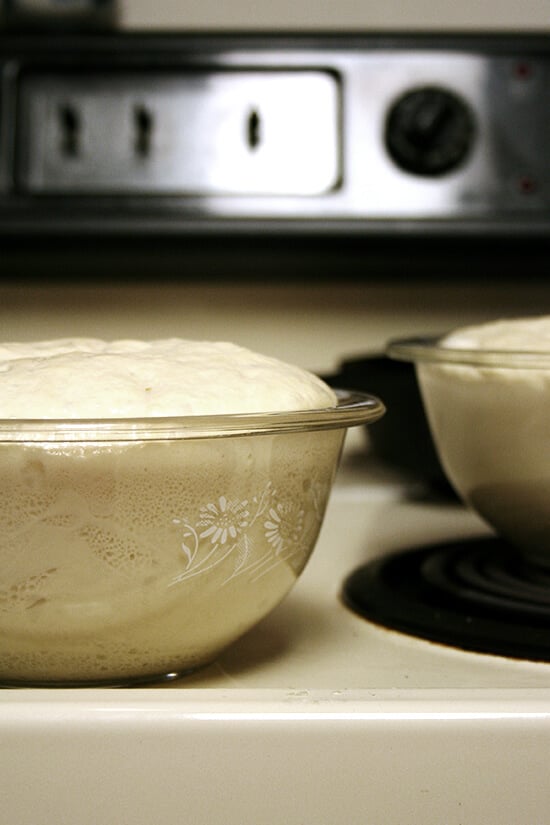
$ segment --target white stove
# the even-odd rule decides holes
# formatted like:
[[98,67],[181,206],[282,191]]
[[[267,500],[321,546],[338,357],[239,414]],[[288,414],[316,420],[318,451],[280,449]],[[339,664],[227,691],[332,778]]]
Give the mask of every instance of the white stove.
[[[547,84],[550,60],[547,38],[410,37],[272,38],[65,36],[20,35],[0,37],[2,133],[0,137],[0,329],[3,340],[84,336],[152,338],[175,336],[229,340],[327,374],[344,356],[382,351],[389,338],[431,333],[501,315],[550,312],[547,278],[549,205]],[[488,535],[487,527],[454,500],[434,497],[368,456],[361,432],[349,436],[318,544],[295,589],[276,610],[208,667],[180,681],[132,689],[0,690],[0,821],[13,825],[145,825],[176,821],[204,825],[539,825],[549,819],[550,664],[467,651],[384,628],[355,614],[342,600],[343,582],[362,565],[401,550]],[[309,143],[300,144],[299,176],[281,177],[272,171],[285,167],[287,128],[264,144],[257,140],[287,97],[294,80],[312,82],[319,95],[313,125],[328,124],[328,142],[308,173]],[[172,135],[168,155],[157,155],[155,138],[193,99],[195,78],[208,117],[182,141]],[[227,128],[212,131],[228,82],[243,109]],[[245,171],[260,163],[253,193],[232,177],[237,155]],[[186,152],[202,152],[207,137],[216,163],[198,173]],[[125,161],[113,171],[102,135],[112,135],[112,152]],[[105,130],[85,132],[90,116],[107,118]],[[83,73],[70,68],[82,58]]]
[[139,689],[7,690],[0,693],[0,752],[3,819],[13,825],[48,825],[67,822],[147,825],[183,817],[187,822],[232,825],[247,823],[327,824],[372,822],[387,825],[493,825],[546,822],[548,809],[547,756],[550,745],[550,665],[462,651],[380,628],[351,612],[340,600],[342,582],[353,569],[372,558],[408,546],[487,533],[476,517],[454,501],[418,500],[419,488],[400,482],[365,458],[361,441],[355,433],[350,437],[317,549],[294,591],[272,614],[209,667],[181,681]]

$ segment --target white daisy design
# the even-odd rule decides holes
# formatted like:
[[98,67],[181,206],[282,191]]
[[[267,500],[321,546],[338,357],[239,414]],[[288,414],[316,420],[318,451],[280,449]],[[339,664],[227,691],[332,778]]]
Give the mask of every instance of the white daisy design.
[[272,545],[277,555],[288,546],[297,543],[302,533],[304,525],[304,511],[295,502],[279,502],[269,509],[268,517],[264,523],[265,535],[266,539]]
[[229,500],[224,496],[220,496],[217,503],[210,503],[200,508],[200,519],[197,526],[205,528],[199,534],[199,538],[209,538],[212,544],[219,544],[224,545],[229,539],[234,541],[248,525],[249,513],[247,508],[248,500],[237,502]]

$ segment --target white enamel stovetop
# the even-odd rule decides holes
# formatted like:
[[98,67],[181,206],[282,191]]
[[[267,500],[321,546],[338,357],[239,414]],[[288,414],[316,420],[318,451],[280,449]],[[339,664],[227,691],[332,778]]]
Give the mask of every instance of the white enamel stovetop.
[[338,599],[344,576],[367,558],[396,548],[485,531],[476,518],[457,505],[414,501],[413,491],[364,462],[359,441],[350,438],[317,549],[294,591],[277,610],[205,671],[169,686],[134,689],[10,690],[0,691],[0,822],[12,825],[147,825],[176,821],[204,825],[507,825],[542,825],[550,820],[550,786],[547,779],[550,750],[550,666],[456,651],[373,627],[347,610]]
[[[550,667],[461,652],[378,629],[352,614],[338,601],[342,581],[355,567],[376,554],[484,530],[476,518],[458,506],[419,502],[407,487],[365,461],[361,433],[352,430],[316,551],[293,592],[272,614],[205,671],[167,687],[91,690],[0,690],[0,825],[245,825],[546,825],[550,820]],[[0,289],[0,325],[5,341],[92,334],[106,338],[183,336],[229,339],[313,369],[329,369],[343,354],[376,351],[391,337],[427,333],[504,312],[539,311],[547,299],[547,287],[514,290],[495,285],[446,286],[444,290],[409,285],[338,284],[314,286],[161,284],[157,286],[3,284]]]

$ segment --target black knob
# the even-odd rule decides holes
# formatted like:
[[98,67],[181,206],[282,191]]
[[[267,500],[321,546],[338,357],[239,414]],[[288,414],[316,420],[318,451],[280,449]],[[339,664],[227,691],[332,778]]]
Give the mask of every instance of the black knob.
[[439,87],[427,86],[412,89],[399,98],[391,107],[387,116],[385,138],[387,148],[394,162],[404,170],[421,176],[438,176],[457,168],[461,165],[469,153],[472,146],[475,129],[474,118],[467,103],[453,92]]

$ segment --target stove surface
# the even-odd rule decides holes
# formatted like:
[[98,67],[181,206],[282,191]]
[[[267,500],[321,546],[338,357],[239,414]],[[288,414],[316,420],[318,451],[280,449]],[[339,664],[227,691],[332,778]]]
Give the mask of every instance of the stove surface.
[[394,551],[490,534],[478,518],[453,500],[430,498],[420,486],[397,479],[366,457],[355,433],[351,433],[317,547],[307,567],[291,594],[275,611],[227,651],[214,664],[180,681],[163,686],[175,690],[203,687],[225,689],[330,690],[384,690],[547,687],[550,683],[550,665],[460,650],[385,629],[359,617],[344,605],[341,597],[344,580],[355,569],[370,560]]
[[366,561],[402,547],[488,534],[477,518],[455,502],[425,498],[420,487],[400,482],[365,458],[362,446],[351,434],[319,542],[307,569],[289,597],[267,618],[206,669],[178,682],[135,689],[9,690],[0,691],[0,749],[3,813],[10,825],[47,825],[70,822],[144,825],[181,815],[193,823],[240,825],[244,823],[345,825],[368,822],[390,825],[493,825],[546,821],[550,794],[547,788],[547,755],[550,744],[550,665],[461,651],[379,628],[354,614],[341,603],[341,586],[348,573]]

